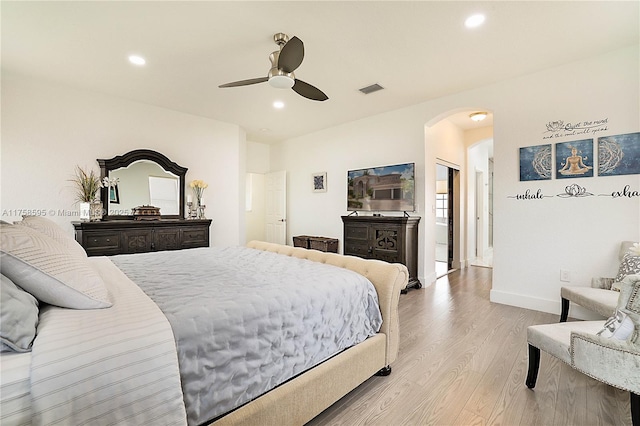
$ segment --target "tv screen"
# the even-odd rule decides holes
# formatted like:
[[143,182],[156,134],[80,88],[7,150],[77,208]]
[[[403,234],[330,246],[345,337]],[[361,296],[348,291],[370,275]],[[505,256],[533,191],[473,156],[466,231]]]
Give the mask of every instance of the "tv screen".
[[348,171],[347,211],[414,211],[415,185],[414,162],[395,165],[368,168]]

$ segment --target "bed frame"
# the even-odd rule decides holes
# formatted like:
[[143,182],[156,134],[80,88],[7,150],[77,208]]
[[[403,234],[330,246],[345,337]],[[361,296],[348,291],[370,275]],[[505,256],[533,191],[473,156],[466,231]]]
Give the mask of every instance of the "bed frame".
[[405,289],[408,282],[408,270],[404,265],[335,254],[257,241],[247,243],[248,247],[329,264],[357,272],[369,279],[375,287],[378,295],[383,322],[379,333],[363,342],[346,350],[210,424],[215,426],[238,425],[259,425],[264,426],[303,425],[375,374],[388,375],[391,371],[391,364],[397,357],[399,346],[399,332],[398,303],[401,290]]

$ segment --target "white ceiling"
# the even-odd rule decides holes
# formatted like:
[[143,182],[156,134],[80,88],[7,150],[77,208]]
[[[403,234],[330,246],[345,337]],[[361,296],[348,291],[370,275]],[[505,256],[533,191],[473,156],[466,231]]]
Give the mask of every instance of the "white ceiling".
[[[529,73],[639,43],[640,1],[583,1],[492,1],[404,2],[390,1],[206,2],[107,2],[1,2],[2,68],[63,84],[237,124],[245,129],[249,140],[269,143]],[[274,89],[267,84],[221,89],[217,86],[231,81],[266,76],[269,66],[268,54],[277,48],[272,38],[276,31],[298,36],[305,44],[305,58],[295,76],[321,89],[330,97],[325,103],[307,100],[289,89]],[[464,18],[477,11],[486,14],[486,24],[472,31],[463,27]],[[142,54],[148,62],[144,67],[135,67],[126,60],[130,53]],[[366,96],[357,89],[375,83],[386,89]],[[273,100],[284,100],[285,108],[276,111],[272,106]],[[466,111],[458,123],[464,127]]]

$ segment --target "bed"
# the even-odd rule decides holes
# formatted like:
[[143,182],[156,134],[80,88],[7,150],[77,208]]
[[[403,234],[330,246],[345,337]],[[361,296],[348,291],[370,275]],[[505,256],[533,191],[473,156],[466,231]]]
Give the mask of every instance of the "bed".
[[[196,249],[139,255],[87,258],[82,260],[105,286],[107,295],[100,293],[99,288],[81,289],[92,296],[90,303],[101,305],[88,309],[81,306],[85,301],[73,301],[81,305],[63,308],[54,306],[50,298],[60,295],[43,294],[41,288],[25,289],[40,301],[37,331],[29,349],[19,352],[2,352],[0,424],[214,424],[303,425],[377,372],[388,373],[398,353],[399,333],[397,309],[400,292],[407,284],[408,274],[405,266],[261,242],[250,242],[247,247]],[[281,354],[296,345],[266,339],[265,324],[250,326],[249,316],[260,317],[280,300],[288,307],[305,285],[273,291],[277,297],[260,294],[260,284],[273,274],[283,281],[283,269],[326,279],[322,268],[344,271],[362,278],[373,290],[363,290],[361,301],[364,311],[372,310],[371,300],[376,299],[379,318],[365,319],[360,312],[345,327],[329,320],[329,328],[312,336],[299,323],[312,323],[310,311],[299,312],[303,318],[275,328],[299,335],[306,346],[322,346],[327,352],[313,350],[310,361],[301,356]],[[233,337],[223,341],[219,328],[207,331],[200,325],[176,325],[174,314],[186,305],[187,282],[196,282],[195,291],[202,291],[202,276],[212,275],[217,266],[205,267],[202,259],[214,252],[220,260],[225,256],[245,257],[244,262],[233,267],[245,275],[236,289],[229,280],[223,287],[233,290],[228,295],[217,289],[215,297],[230,309],[212,309],[227,320],[227,328],[235,329],[240,323],[259,339],[239,345]],[[5,249],[12,232],[26,233],[33,239],[68,244],[65,250],[77,249],[65,237],[49,230],[47,238],[43,229],[21,229],[30,227],[2,224],[2,273],[21,285],[24,278],[12,263],[19,254]],[[217,360],[244,358],[248,365],[240,372],[219,372],[208,378],[203,372],[213,370],[207,352]],[[321,296],[319,285],[311,283],[312,295],[308,308],[318,305],[330,316],[350,317],[346,311],[332,312],[330,297]],[[202,346],[184,345],[178,335],[192,328],[192,334],[201,337],[213,331],[213,342],[200,337]],[[169,262],[169,257],[182,265],[191,257],[196,259],[194,264],[181,269],[174,266],[155,277],[150,274]],[[370,322],[373,331],[357,331],[353,337],[344,332],[359,322]],[[238,323],[230,312],[242,305],[252,305],[252,314],[245,314]],[[292,358],[298,361],[277,371],[270,370],[282,358]],[[230,392],[248,381],[256,382],[250,391]],[[212,305],[208,301],[198,308],[192,299],[189,311],[198,312]],[[270,382],[251,370],[255,365],[268,366],[262,373]],[[275,268],[274,257],[292,264]],[[195,367],[184,368],[187,358],[196,359]],[[163,287],[156,284],[163,280],[173,285]],[[178,290],[177,295],[166,292],[168,287]],[[262,352],[274,359],[265,361]],[[83,285],[93,280],[82,278]],[[273,349],[264,352],[264,344]],[[338,298],[349,297],[339,292]]]

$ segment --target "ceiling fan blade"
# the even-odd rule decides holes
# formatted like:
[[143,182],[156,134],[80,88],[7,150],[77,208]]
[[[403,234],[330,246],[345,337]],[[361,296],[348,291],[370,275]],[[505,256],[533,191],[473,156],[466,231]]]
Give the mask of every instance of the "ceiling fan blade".
[[295,36],[289,40],[280,51],[277,67],[282,70],[288,73],[292,72],[300,66],[304,57],[304,46],[302,41]]
[[258,78],[250,79],[238,81],[225,84],[219,86],[219,88],[235,87],[242,86],[250,85],[264,82],[268,81],[268,77],[262,77]]
[[313,100],[320,101],[324,101],[328,99],[327,95],[317,88],[303,81],[296,79],[293,87],[292,88],[295,92],[304,97]]

